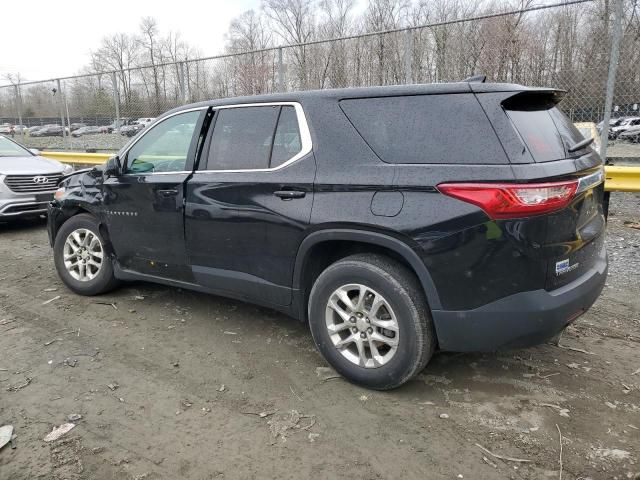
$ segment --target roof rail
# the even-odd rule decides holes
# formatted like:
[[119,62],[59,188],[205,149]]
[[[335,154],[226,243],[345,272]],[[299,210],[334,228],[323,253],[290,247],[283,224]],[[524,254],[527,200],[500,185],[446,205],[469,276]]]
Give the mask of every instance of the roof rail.
[[473,75],[463,80],[463,82],[472,83],[485,83],[488,76],[484,75]]

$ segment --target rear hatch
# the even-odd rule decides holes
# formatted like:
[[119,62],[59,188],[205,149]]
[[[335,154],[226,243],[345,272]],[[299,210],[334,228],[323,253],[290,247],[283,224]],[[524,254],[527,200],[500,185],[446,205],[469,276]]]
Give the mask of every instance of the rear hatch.
[[603,212],[604,180],[601,158],[589,145],[580,146],[585,139],[569,119],[557,106],[564,92],[548,89],[535,89],[515,92],[476,93],[493,125],[510,159],[516,179],[524,183],[549,183],[571,181],[576,181],[576,191],[571,201],[564,208],[546,214],[546,231],[539,245],[542,254],[540,260],[546,262],[547,277],[545,287],[549,290],[563,286],[584,274],[596,264],[603,254],[605,219]]

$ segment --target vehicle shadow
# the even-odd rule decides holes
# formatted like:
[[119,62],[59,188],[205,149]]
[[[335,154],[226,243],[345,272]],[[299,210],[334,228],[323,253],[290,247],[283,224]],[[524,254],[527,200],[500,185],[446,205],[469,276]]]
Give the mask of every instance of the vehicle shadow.
[[46,227],[47,218],[45,215],[12,219],[0,219],[0,233],[16,231],[25,231],[25,232],[37,230]]

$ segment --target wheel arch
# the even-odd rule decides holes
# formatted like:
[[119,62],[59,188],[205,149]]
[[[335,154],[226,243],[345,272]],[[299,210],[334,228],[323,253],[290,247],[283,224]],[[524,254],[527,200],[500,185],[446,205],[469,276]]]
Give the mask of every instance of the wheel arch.
[[51,238],[51,246],[53,247],[58,232],[63,225],[72,218],[81,214],[86,214],[90,215],[96,219],[100,233],[106,242],[106,247],[110,250],[112,249],[108,230],[106,225],[99,214],[91,209],[81,204],[75,205],[66,205],[56,211],[59,212],[50,220]]
[[[338,249],[351,246],[356,248],[348,250],[348,254],[364,251],[371,251],[386,254],[400,261],[410,268],[417,277],[424,291],[427,302],[430,309],[441,309],[441,303],[433,280],[425,265],[413,248],[405,242],[388,234],[377,232],[351,228],[332,228],[311,233],[301,242],[295,261],[293,277],[293,289],[299,292],[300,303],[298,317],[303,320],[307,318],[306,306],[310,288],[305,283],[306,279],[316,277],[318,272],[314,272],[314,253],[322,252],[323,247],[329,249],[334,245]],[[337,258],[342,258],[339,254]]]

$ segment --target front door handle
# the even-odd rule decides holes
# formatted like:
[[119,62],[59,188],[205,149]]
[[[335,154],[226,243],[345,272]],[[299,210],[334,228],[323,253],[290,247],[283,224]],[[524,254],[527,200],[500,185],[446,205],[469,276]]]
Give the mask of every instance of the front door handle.
[[157,193],[164,197],[168,197],[175,196],[178,194],[178,190],[174,189],[167,189],[165,190],[158,190]]
[[274,195],[282,199],[283,200],[288,200],[300,198],[304,198],[307,192],[295,190],[280,190],[274,192]]

